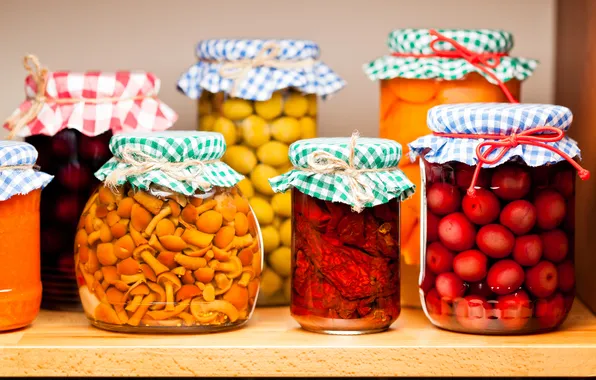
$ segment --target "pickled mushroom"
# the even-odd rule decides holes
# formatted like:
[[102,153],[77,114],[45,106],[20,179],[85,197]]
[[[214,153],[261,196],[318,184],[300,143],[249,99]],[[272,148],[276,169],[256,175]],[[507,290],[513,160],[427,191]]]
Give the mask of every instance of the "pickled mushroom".
[[182,286],[180,281],[178,277],[174,274],[170,272],[166,272],[158,275],[158,284],[162,285],[165,289],[166,293],[166,305],[165,309],[168,311],[174,310],[174,292],[178,291]]

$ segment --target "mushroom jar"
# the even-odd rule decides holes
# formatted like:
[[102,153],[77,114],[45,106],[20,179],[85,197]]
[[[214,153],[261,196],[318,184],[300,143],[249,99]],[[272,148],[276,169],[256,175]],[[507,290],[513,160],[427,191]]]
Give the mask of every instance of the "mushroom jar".
[[239,184],[254,210],[262,229],[266,259],[258,305],[285,305],[289,303],[290,291],[291,200],[290,192],[275,195],[267,180],[292,168],[287,155],[289,145],[300,139],[314,138],[317,134],[317,102],[319,96],[325,97],[341,89],[345,82],[318,58],[321,51],[315,42],[300,40],[207,40],[199,42],[197,49],[198,62],[189,69],[179,80],[179,88],[188,96],[198,101],[199,130],[219,132],[224,135],[228,148],[222,160],[235,170],[248,177]]
[[235,184],[243,177],[219,161],[225,150],[223,135],[215,133],[181,132],[154,134],[124,134],[113,137],[109,145],[114,157],[95,174],[103,183],[86,204],[78,226],[75,242],[75,260],[79,290],[85,313],[93,325],[109,330],[127,332],[214,332],[241,326],[251,317],[259,289],[262,261],[262,243],[258,223],[246,198]]

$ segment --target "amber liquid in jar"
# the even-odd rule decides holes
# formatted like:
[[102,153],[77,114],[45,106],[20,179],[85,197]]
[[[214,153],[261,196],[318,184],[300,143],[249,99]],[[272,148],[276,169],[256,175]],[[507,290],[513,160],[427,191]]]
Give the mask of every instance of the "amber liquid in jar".
[[[426,123],[427,112],[432,107],[443,104],[482,102],[508,102],[507,98],[499,87],[490,83],[478,73],[470,73],[463,79],[450,81],[429,79],[415,79],[397,78],[380,81],[380,137],[396,140],[405,148],[410,142],[430,133]],[[420,306],[419,298],[417,290],[419,273],[420,241],[420,192],[417,191],[411,198],[403,202],[401,209],[402,273],[402,306]],[[421,184],[420,171],[418,162],[411,162],[408,154],[404,154],[399,166],[404,173],[419,189]],[[519,100],[521,82],[517,80],[510,80],[505,84],[513,96]]]
[[349,205],[319,200],[292,189],[293,201],[292,282],[291,315],[305,330],[331,334],[362,334],[384,331],[396,320],[400,312],[399,269],[399,202],[395,200],[385,204],[365,209],[360,213],[353,212]]
[[426,314],[434,325],[452,331],[482,334],[514,334],[533,333],[555,329],[566,319],[574,300],[575,288],[574,265],[574,197],[575,171],[568,162],[539,167],[529,167],[522,163],[510,162],[492,169],[481,169],[474,196],[466,194],[475,168],[461,163],[432,164],[424,162],[426,183],[422,195],[426,201],[425,220],[426,240],[421,281],[422,302]]

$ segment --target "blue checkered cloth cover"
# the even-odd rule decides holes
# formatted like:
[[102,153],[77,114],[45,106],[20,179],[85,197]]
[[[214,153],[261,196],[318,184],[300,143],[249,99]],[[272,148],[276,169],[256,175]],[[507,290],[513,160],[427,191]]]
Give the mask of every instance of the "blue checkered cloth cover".
[[[427,118],[427,125],[434,132],[444,133],[509,135],[537,127],[548,126],[567,131],[572,123],[573,115],[569,109],[561,106],[541,104],[479,103],[444,105],[434,107],[429,110]],[[431,134],[422,137],[408,144],[412,161],[419,155],[423,156],[426,160],[432,163],[443,163],[451,161],[457,161],[470,165],[477,164],[476,149],[477,145],[486,140],[480,139],[449,138],[437,136]],[[520,159],[528,165],[533,167],[560,162],[564,159],[556,153],[540,147],[521,144],[510,149],[500,162],[491,165],[485,164],[484,167],[494,167],[514,159]],[[548,144],[562,151],[572,157],[580,157],[580,150],[576,141],[566,136],[562,140]],[[500,149],[495,149],[488,158],[492,159],[498,155]]]
[[[54,177],[50,175],[30,168],[22,170],[18,169],[12,169],[0,170],[0,201],[4,201],[15,195],[19,194],[23,195],[37,189],[44,188]],[[38,157],[38,153],[34,147],[27,143],[15,141],[0,141],[0,167],[27,165],[34,165]]]
[[236,96],[244,99],[262,101],[270,99],[274,91],[292,87],[306,94],[315,94],[324,98],[345,86],[345,81],[326,65],[318,60],[320,52],[318,45],[311,41],[295,40],[245,40],[213,39],[199,42],[196,52],[199,61],[188,69],[180,78],[178,82],[178,89],[191,98],[198,99],[204,89],[212,93],[224,92],[229,94],[233,86],[233,79],[221,77],[219,73],[222,63],[213,61],[221,60],[226,61],[253,59],[258,54],[265,43],[275,41],[280,47],[280,52],[277,57],[278,60],[302,60],[310,58],[316,60],[312,67],[296,69],[283,69],[268,67],[258,67],[252,70],[243,78],[239,81]]

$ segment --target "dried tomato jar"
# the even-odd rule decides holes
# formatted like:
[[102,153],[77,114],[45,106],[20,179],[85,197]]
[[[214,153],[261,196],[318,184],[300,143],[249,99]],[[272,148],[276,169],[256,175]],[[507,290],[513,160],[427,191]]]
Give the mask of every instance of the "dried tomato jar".
[[40,249],[39,228],[40,222],[39,211],[41,190],[52,180],[52,176],[38,171],[36,166],[37,152],[33,146],[22,142],[0,141],[0,182],[2,186],[0,192],[0,332],[25,327],[33,322],[39,311],[42,294],[42,286],[40,276]]
[[364,138],[360,139],[355,133],[351,138],[325,138],[301,140],[291,145],[289,155],[294,168],[289,172],[271,180],[272,188],[277,192],[292,190],[292,262],[291,315],[305,330],[333,334],[360,334],[384,331],[396,320],[400,312],[400,266],[399,203],[414,193],[414,186],[397,167],[401,154],[401,146],[392,140]]
[[114,136],[109,145],[114,157],[95,173],[103,183],[87,202],[77,227],[74,258],[80,295],[85,313],[93,325],[108,330],[124,332],[215,332],[238,327],[247,322],[253,311],[259,288],[263,255],[259,225],[247,199],[235,185],[243,178],[220,160],[226,149],[222,134],[193,132],[155,132],[151,133],[125,133]]
[[[520,96],[521,82],[530,76],[537,65],[537,61],[528,59],[512,57],[508,55],[513,47],[513,36],[506,31],[481,29],[477,30],[443,29],[439,30],[417,29],[399,29],[390,33],[387,43],[391,53],[364,66],[364,71],[371,80],[380,80],[380,137],[394,139],[404,146],[429,132],[426,123],[427,112],[431,107],[442,104],[481,102],[500,102],[517,101]],[[417,285],[419,269],[420,245],[419,239],[420,225],[420,194],[416,193],[413,198],[403,204],[401,211],[402,263],[402,305],[420,307]],[[399,166],[418,187],[421,181],[418,163],[404,156]]]
[[424,265],[420,277],[420,291],[424,312],[435,326],[454,331],[483,334],[516,334],[540,332],[554,329],[564,321],[574,300],[574,240],[575,170],[583,180],[590,176],[573,158],[579,158],[580,151],[575,141],[565,136],[572,120],[571,110],[561,106],[534,104],[481,104],[436,106],[429,111],[428,126],[434,133],[410,143],[411,154],[421,156],[422,194],[421,261]]
[[29,73],[25,81],[25,90],[27,98],[6,125],[12,136],[23,137],[39,151],[38,165],[45,171],[57,177],[43,193],[41,205],[41,276],[44,284],[42,308],[50,309],[73,310],[81,309],[76,285],[72,246],[78,219],[87,200],[99,183],[93,176],[94,172],[111,157],[108,145],[111,135],[124,131],[139,130],[143,131],[162,130],[169,128],[176,119],[176,114],[157,99],[160,82],[153,74],[141,72],[118,72],[114,73],[96,72],[78,73],[62,71],[49,71],[41,66],[35,56],[27,56],[25,62],[25,67]]
[[262,228],[266,259],[258,305],[289,305],[290,291],[291,201],[290,193],[274,194],[267,180],[292,168],[287,155],[290,144],[300,139],[317,137],[317,96],[325,97],[341,89],[345,83],[327,66],[318,60],[320,53],[318,45],[311,41],[295,40],[234,40],[218,39],[199,42],[196,50],[198,61],[179,80],[178,87],[186,95],[198,101],[199,130],[219,132],[224,135],[228,148],[222,160],[235,170],[248,177],[239,184],[244,195],[248,197]]

